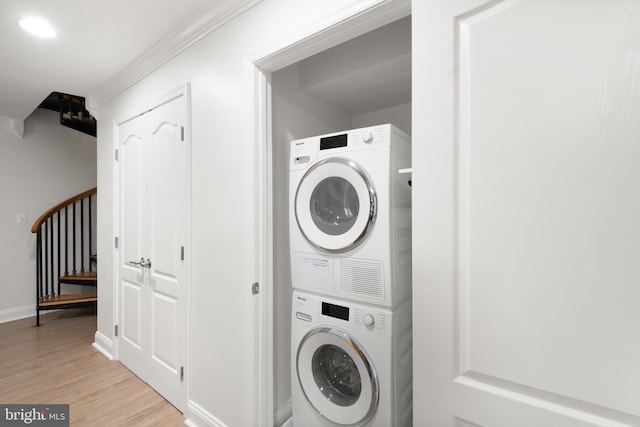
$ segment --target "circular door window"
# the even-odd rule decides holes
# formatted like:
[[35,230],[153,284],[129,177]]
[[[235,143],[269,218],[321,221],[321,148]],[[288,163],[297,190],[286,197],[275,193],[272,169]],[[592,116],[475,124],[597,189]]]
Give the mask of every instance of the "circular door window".
[[375,413],[379,399],[378,379],[372,364],[361,345],[346,332],[336,328],[323,327],[314,329],[305,335],[298,348],[296,364],[299,383],[307,400],[319,415],[336,424],[347,426],[360,426],[367,423]]
[[305,173],[298,186],[295,198],[295,215],[300,230],[310,244],[319,249],[330,252],[345,252],[355,247],[362,242],[375,220],[376,212],[376,194],[372,184],[362,168],[353,161],[340,158],[329,158],[316,163]]

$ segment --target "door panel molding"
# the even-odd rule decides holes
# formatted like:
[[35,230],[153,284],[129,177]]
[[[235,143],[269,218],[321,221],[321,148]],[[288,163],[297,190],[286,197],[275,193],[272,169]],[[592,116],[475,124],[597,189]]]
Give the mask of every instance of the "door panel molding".
[[[638,301],[638,270],[630,267],[640,254],[637,244],[640,229],[634,219],[640,215],[637,188],[640,152],[637,119],[640,102],[635,82],[640,68],[637,52],[639,36],[635,18],[640,15],[640,5],[627,1],[564,1],[544,3],[526,0],[414,3],[414,76],[429,76],[414,84],[414,140],[430,143],[413,145],[413,193],[423,195],[414,206],[414,236],[431,236],[423,241],[414,238],[414,301],[424,305],[414,318],[414,327],[425,332],[415,338],[414,350],[425,357],[414,369],[415,396],[426,404],[414,407],[415,424],[445,425],[606,426],[640,425],[637,327],[640,317],[630,301]],[[430,117],[428,126],[419,120]]]
[[523,405],[559,415],[565,418],[601,426],[618,427],[626,427],[637,424],[637,417],[622,412],[616,411],[593,404],[569,398],[548,392],[528,387],[500,379],[472,372],[459,376],[453,381],[457,387],[469,389],[458,393],[478,394],[471,399],[484,399],[479,395],[486,394],[492,395],[499,399],[504,399],[514,406]]

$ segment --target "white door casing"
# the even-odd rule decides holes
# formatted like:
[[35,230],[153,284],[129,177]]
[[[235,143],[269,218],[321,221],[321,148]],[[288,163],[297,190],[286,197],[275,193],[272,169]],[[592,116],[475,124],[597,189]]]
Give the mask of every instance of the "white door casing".
[[414,309],[414,426],[543,426],[640,425],[640,342],[638,338],[640,287],[640,245],[640,190],[640,90],[637,82],[640,75],[640,3],[626,0],[554,1],[514,0],[489,2],[438,0],[414,3],[413,198]]
[[[184,253],[188,237],[188,207],[190,202],[189,153],[185,132],[187,121],[187,91],[180,91],[153,107],[150,111],[118,126],[120,175],[120,238],[122,243],[119,259],[121,281],[120,292],[120,328],[119,359],[128,367],[179,409],[184,411],[185,395],[183,368],[185,363],[186,309],[186,290],[187,282]],[[131,260],[143,265],[132,265]]]

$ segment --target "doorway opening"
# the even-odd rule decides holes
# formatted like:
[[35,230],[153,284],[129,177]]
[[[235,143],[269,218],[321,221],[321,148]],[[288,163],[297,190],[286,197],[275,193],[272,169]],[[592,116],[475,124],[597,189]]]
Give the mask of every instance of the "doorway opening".
[[399,1],[384,4],[366,11],[343,16],[341,22],[329,31],[321,27],[311,36],[287,48],[268,52],[255,61],[256,129],[256,184],[257,192],[256,221],[257,243],[256,270],[262,285],[254,309],[254,330],[255,378],[259,378],[255,386],[254,403],[261,425],[286,426],[291,416],[291,288],[289,250],[289,145],[292,140],[361,127],[390,123],[409,134],[411,130],[411,27],[410,2]]

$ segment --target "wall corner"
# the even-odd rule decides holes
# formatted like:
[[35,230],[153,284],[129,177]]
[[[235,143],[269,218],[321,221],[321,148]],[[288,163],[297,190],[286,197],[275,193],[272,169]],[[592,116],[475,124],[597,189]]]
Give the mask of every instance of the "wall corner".
[[12,129],[13,131],[18,137],[22,138],[24,134],[24,120],[14,119],[12,119]]

